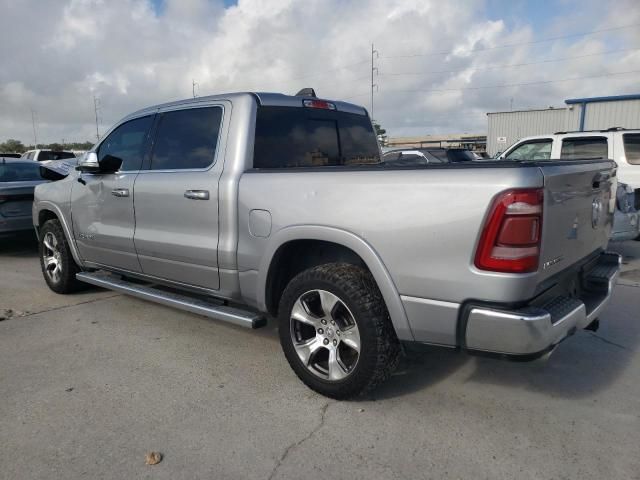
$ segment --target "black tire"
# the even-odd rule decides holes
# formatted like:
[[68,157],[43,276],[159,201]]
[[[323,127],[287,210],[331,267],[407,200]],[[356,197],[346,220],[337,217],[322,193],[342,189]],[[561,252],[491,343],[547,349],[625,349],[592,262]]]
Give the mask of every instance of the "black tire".
[[[291,367],[297,375],[308,387],[325,396],[337,399],[347,399],[372,390],[389,378],[396,367],[400,358],[401,349],[379,289],[370,273],[363,268],[349,264],[333,263],[314,267],[302,272],[292,279],[284,291],[280,300],[278,317],[280,342],[285,355]],[[319,377],[312,368],[308,367],[299,356],[296,350],[293,329],[292,310],[297,301],[309,293],[316,291],[328,291],[338,298],[340,302],[346,306],[357,327],[359,337],[360,351],[355,364],[345,378],[338,380],[331,380]]]
[[[51,290],[60,294],[65,294],[75,292],[83,288],[84,284],[78,281],[75,276],[80,270],[75,262],[71,253],[70,248],[59,220],[52,219],[45,222],[41,228],[39,234],[39,254],[41,267],[44,279]],[[45,257],[53,257],[57,263],[59,270],[56,275],[51,274],[51,269],[52,265],[45,266]],[[50,243],[51,238],[55,239],[55,247],[56,251],[49,249],[44,242]]]

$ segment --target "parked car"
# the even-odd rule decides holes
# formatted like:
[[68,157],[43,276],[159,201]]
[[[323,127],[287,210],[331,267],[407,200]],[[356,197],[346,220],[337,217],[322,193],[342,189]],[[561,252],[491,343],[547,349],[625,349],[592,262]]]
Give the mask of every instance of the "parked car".
[[18,153],[8,153],[4,152],[6,153],[0,153],[0,158],[20,158],[22,154]]
[[[582,132],[559,132],[552,135],[543,135],[523,138],[510,147],[503,153],[499,154],[497,158],[515,160],[519,159],[542,160],[555,159],[570,160],[587,157],[609,158],[615,160],[618,166],[617,176],[620,182],[625,184],[635,191],[631,196],[633,205],[635,210],[640,210],[640,130],[628,130],[620,128],[613,128],[605,130]],[[633,229],[633,223],[636,219],[633,213],[618,211],[612,232],[612,239],[617,240],[634,239],[629,237]]]
[[454,148],[407,148],[403,149],[397,149],[386,151],[383,155],[383,161],[386,163],[394,162],[394,165],[409,164],[414,164],[418,162],[422,164],[439,163],[456,163],[460,162],[481,160],[483,158],[476,153],[466,149]]
[[70,293],[86,282],[253,329],[265,325],[267,316],[277,317],[281,346],[292,369],[310,388],[333,398],[347,398],[373,388],[390,376],[401,354],[401,341],[457,348],[469,352],[532,359],[546,354],[578,329],[596,328],[598,316],[608,302],[619,271],[620,256],[605,251],[613,219],[616,183],[613,161],[576,159],[571,165],[554,161],[520,163],[507,161],[426,164],[422,161],[401,165],[383,161],[367,110],[351,103],[269,93],[237,93],[173,102],[140,110],[119,121],[65,179],[37,186],[32,217],[39,238],[42,272],[47,285],[57,293]]
[[41,165],[26,160],[10,158],[0,158],[0,235],[11,234],[21,231],[32,231],[33,227],[32,218],[32,205],[35,186],[47,181],[52,177],[41,170]]
[[71,159],[75,158],[75,153],[68,151],[58,151],[41,149],[37,149],[28,151],[22,154],[21,158],[30,160],[41,161]]

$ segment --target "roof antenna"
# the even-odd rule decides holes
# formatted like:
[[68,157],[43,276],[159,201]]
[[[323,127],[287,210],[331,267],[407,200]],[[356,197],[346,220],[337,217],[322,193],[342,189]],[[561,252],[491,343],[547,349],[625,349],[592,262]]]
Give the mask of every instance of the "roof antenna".
[[303,88],[294,96],[303,96],[317,98],[316,94],[313,88]]

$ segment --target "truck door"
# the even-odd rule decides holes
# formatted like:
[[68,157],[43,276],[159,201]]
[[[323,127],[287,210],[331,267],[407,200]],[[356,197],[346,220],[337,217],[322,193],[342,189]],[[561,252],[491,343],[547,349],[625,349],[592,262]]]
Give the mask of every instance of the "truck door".
[[99,160],[109,155],[121,158],[123,162],[120,171],[110,174],[96,174],[82,173],[72,188],[72,214],[74,235],[80,254],[84,260],[98,264],[134,272],[141,271],[133,241],[134,229],[134,217],[133,192],[135,177],[137,176],[149,144],[149,135],[154,115],[148,115],[125,122],[114,129],[100,144],[96,151]]
[[220,133],[224,110],[223,105],[208,105],[196,107],[159,111],[148,168],[140,172],[135,184],[135,206],[136,226],[134,238],[140,264],[144,274],[184,284],[211,289],[219,289],[219,279],[217,254],[218,242],[218,182],[222,170],[221,137]]

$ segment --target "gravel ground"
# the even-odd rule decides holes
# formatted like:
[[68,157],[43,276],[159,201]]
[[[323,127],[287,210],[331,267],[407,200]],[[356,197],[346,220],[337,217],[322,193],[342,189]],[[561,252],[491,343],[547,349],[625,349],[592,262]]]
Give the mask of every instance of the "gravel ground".
[[[42,280],[34,240],[27,236],[0,240],[0,318],[0,394],[0,479],[142,478],[167,479],[196,478],[234,479],[309,478],[395,479],[400,478],[519,478],[640,479],[640,323],[640,241],[610,245],[625,255],[624,270],[612,302],[601,317],[601,329],[596,333],[581,331],[561,345],[547,361],[514,363],[434,349],[409,354],[392,380],[370,396],[357,401],[338,402],[316,395],[298,381],[281,354],[274,325],[253,332],[96,288],[78,295],[60,296],[49,291]],[[145,455],[152,450],[162,452],[164,459],[155,466],[145,465]]]

